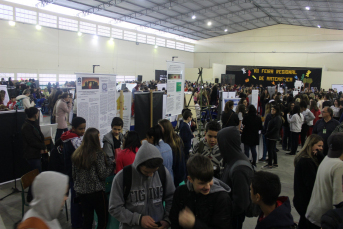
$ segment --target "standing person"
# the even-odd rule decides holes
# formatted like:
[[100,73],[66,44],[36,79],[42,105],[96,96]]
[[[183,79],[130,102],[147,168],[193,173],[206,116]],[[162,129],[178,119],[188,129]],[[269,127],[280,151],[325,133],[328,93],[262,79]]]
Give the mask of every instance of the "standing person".
[[30,97],[29,97],[31,93],[30,90],[31,89],[26,89],[23,91],[23,95],[20,95],[16,97],[17,102],[18,104],[22,104],[22,109],[26,109],[32,107],[36,106],[35,105],[34,101],[31,101],[30,103]]
[[56,113],[56,117],[57,127],[55,138],[55,142],[59,139],[64,132],[68,131],[68,129],[66,115],[68,115],[72,108],[72,104],[70,101],[69,94],[65,92],[60,96],[58,102],[57,100],[56,105],[54,113]]
[[169,120],[164,119],[158,121],[158,124],[161,125],[163,134],[163,140],[172,148],[173,158],[173,167],[174,183],[175,187],[178,187],[180,183],[184,181],[186,178],[186,162],[183,149],[183,144],[182,140],[175,132],[172,125]]
[[280,136],[279,135],[282,125],[282,120],[280,114],[280,109],[278,105],[274,106],[272,106],[271,111],[271,115],[272,115],[271,119],[268,124],[268,126],[265,135],[268,151],[268,165],[263,166],[266,168],[270,169],[274,167],[278,167],[277,157],[276,150],[276,143],[278,140]]
[[331,106],[331,108],[333,111],[333,118],[337,120],[341,119],[340,118],[340,114],[339,116],[340,110],[340,103],[338,99],[334,99],[334,105]]
[[321,110],[323,109],[323,104],[324,100],[322,95],[320,94],[318,94],[318,100],[317,105],[320,111]]
[[217,94],[218,90],[216,85],[212,88],[211,95],[211,105],[216,105],[217,103]]
[[230,191],[230,187],[213,177],[214,174],[212,164],[209,158],[203,155],[196,154],[187,161],[187,169],[189,176],[187,176],[187,184],[178,187],[175,192],[173,198],[173,203],[170,213],[171,229],[190,228],[211,228],[224,229],[231,228],[232,212],[232,203],[229,195]]
[[239,124],[239,120],[238,116],[233,110],[234,103],[232,100],[228,100],[230,101],[226,102],[224,112],[222,112],[221,119],[223,128],[231,126],[238,126]]
[[310,109],[313,114],[315,117],[315,119],[313,121],[313,125],[311,128],[310,126],[309,135],[313,134],[312,133],[313,129],[313,127],[316,123],[319,119],[319,116],[321,113],[320,109],[317,106],[317,102],[312,100],[310,105]]
[[317,134],[321,136],[324,140],[324,145],[323,154],[326,155],[327,155],[328,150],[328,146],[327,141],[329,137],[335,129],[339,124],[340,123],[336,120],[332,118],[333,114],[333,113],[332,109],[328,107],[324,107],[322,111],[322,119],[318,120],[316,124],[313,128],[313,134]]
[[[34,197],[33,201],[30,204],[30,209],[25,214],[22,220],[22,223],[18,225],[17,229],[23,229],[34,228],[41,229],[45,228],[56,229],[62,229],[57,217],[59,216],[66,200],[68,199],[67,195],[68,191],[68,177],[60,173],[49,171],[40,173],[34,180],[32,185],[33,189]],[[42,225],[39,227],[36,225]]]
[[174,179],[173,170],[173,155],[171,147],[166,143],[163,140],[163,135],[162,128],[160,125],[156,125],[154,126],[148,130],[147,135],[147,141],[151,144],[155,146],[160,152],[163,159],[163,165],[167,168],[173,179]]
[[98,228],[106,228],[108,219],[107,211],[108,207],[105,191],[105,179],[113,172],[113,165],[106,154],[102,150],[100,144],[100,132],[95,128],[88,128],[84,135],[82,143],[75,151],[72,156],[72,175],[74,183],[74,190],[80,198],[84,220],[82,229],[92,229],[94,216],[94,211],[96,212],[98,219]]
[[295,169],[294,178],[294,195],[293,204],[300,216],[300,219],[298,227],[300,229],[311,229],[312,224],[307,220],[305,216],[308,205],[309,204],[316,177],[317,170],[319,165],[325,156],[322,154],[323,146],[323,139],[319,135],[313,134],[306,139],[304,146],[296,156],[294,162]]
[[246,155],[248,159],[250,155],[249,152],[251,149],[252,159],[253,157],[252,166],[256,166],[257,153],[256,150],[256,145],[259,145],[259,131],[262,130],[262,121],[261,117],[257,115],[257,111],[254,105],[249,105],[248,108],[248,114],[244,117],[242,125],[244,126],[241,138],[242,143],[244,143],[244,147],[245,155]]
[[243,127],[242,124],[243,119],[246,113],[246,105],[242,104],[241,104],[237,106],[236,113],[238,116],[239,122],[238,126],[238,130],[241,132]]
[[72,129],[62,134],[61,139],[63,142],[63,152],[64,158],[65,172],[69,177],[69,185],[71,196],[70,208],[71,212],[70,211],[71,217],[71,223],[73,228],[81,228],[83,223],[82,210],[77,198],[76,193],[74,189],[74,184],[72,176],[72,163],[71,158],[75,150],[81,145],[83,136],[85,132],[86,124],[86,120],[81,117],[77,117],[72,120]]
[[343,202],[342,182],[343,166],[342,159],[343,161],[343,133],[335,133],[328,138],[328,144],[330,147],[328,151],[328,155],[324,159],[319,166],[317,173],[315,182],[310,201],[306,213],[306,218],[319,229],[321,225],[320,218],[321,220],[322,215],[334,207],[338,208],[342,206]]
[[[31,170],[38,169],[40,173],[42,171],[41,164],[41,154],[47,153],[46,150],[46,146],[44,142],[44,137],[42,133],[39,125],[37,121],[40,114],[38,109],[34,107],[30,107],[32,108],[25,109],[25,111],[27,118],[24,123],[22,127],[21,132],[23,139],[24,158],[27,161],[31,168]],[[27,202],[31,202],[33,197],[32,195],[31,186],[29,187],[27,198]]]
[[300,134],[302,147],[304,146],[305,140],[307,136],[307,134],[309,130],[309,128],[313,126],[313,121],[315,118],[314,114],[307,108],[307,104],[305,101],[301,101],[300,104],[300,108],[304,118],[304,121],[301,128],[301,132]]
[[56,105],[57,101],[59,98],[63,93],[61,90],[58,90],[54,95],[54,96],[51,103],[50,102],[49,103],[49,107],[50,105],[51,104],[51,124],[56,123]]
[[322,105],[323,108],[327,107],[331,107],[332,103],[331,105],[330,97],[331,97],[329,93],[327,93],[324,97],[324,101]]
[[117,156],[116,159],[116,168],[115,173],[117,173],[122,170],[125,166],[131,165],[133,163],[139,148],[141,145],[138,132],[134,131],[129,131],[125,134],[123,142],[123,150],[119,151]]
[[224,168],[222,179],[223,182],[228,185],[231,189],[230,195],[233,205],[232,228],[235,229],[241,229],[243,225],[245,218],[245,213],[251,202],[249,192],[250,188],[251,180],[253,176],[254,172],[250,163],[247,157],[243,154],[240,146],[241,142],[240,132],[238,131],[236,127],[227,127],[218,132],[217,138],[220,152],[223,158]]
[[304,114],[300,113],[300,106],[296,104],[291,112],[292,113],[288,113],[287,118],[288,122],[290,123],[290,127],[292,143],[292,147],[291,152],[287,153],[287,154],[291,155],[295,155],[297,151],[298,146],[299,136],[304,119],[303,115]]
[[180,136],[182,140],[184,145],[184,149],[185,159],[186,161],[189,157],[189,151],[191,148],[192,140],[194,137],[193,133],[192,133],[190,125],[191,125],[192,117],[192,112],[189,110],[187,110],[182,113],[183,118],[183,122],[181,122],[180,127]]
[[122,132],[123,126],[123,120],[119,117],[115,117],[112,119],[111,126],[111,131],[104,135],[103,140],[103,149],[104,151],[112,161],[115,159],[115,153],[116,149],[120,148],[123,142],[123,136]]
[[288,114],[288,113],[292,112],[292,111],[294,107],[294,102],[290,102],[289,104],[288,102],[288,106],[283,112],[283,117],[284,121],[283,126],[283,134],[282,145],[282,149],[285,151],[290,151],[291,149],[291,138],[290,125],[287,118]]
[[[139,149],[133,164],[125,168],[116,175],[113,181],[112,186],[109,203],[109,213],[115,218],[123,224],[121,228],[126,229],[131,228],[135,229],[148,228],[154,228],[167,229],[170,225],[169,214],[172,204],[173,194],[175,190],[174,184],[169,172],[163,165],[163,160],[158,148],[144,140],[142,145]],[[165,207],[163,204],[165,201]]]
[[45,96],[46,99],[47,97],[47,100],[50,94],[47,88],[44,88],[43,93]]

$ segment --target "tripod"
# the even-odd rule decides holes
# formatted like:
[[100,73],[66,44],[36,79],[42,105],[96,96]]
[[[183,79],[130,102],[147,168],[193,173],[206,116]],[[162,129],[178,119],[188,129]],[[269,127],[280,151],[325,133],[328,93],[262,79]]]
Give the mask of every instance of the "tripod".
[[15,114],[15,130],[12,136],[12,158],[13,164],[12,169],[14,178],[14,182],[15,184],[13,188],[12,186],[12,192],[5,196],[1,198],[0,197],[0,201],[1,201],[11,195],[16,193],[21,192],[17,187],[16,182],[15,165],[15,142],[18,134],[17,130],[18,126],[17,121],[18,106],[16,104],[15,106],[16,111]]

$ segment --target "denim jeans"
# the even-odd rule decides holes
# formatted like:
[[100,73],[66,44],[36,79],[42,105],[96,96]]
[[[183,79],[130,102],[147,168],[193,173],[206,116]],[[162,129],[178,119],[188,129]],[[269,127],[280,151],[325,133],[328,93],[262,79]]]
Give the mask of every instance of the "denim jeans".
[[256,145],[248,146],[250,145],[244,144],[244,148],[245,154],[249,159],[250,154],[249,156],[249,151],[251,150],[253,161],[253,163],[252,164],[256,166],[256,157],[257,159]]

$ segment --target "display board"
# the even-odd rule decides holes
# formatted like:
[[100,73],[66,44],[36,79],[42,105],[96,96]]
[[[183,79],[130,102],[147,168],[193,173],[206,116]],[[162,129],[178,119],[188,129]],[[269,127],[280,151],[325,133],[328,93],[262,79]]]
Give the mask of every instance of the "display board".
[[167,71],[165,70],[155,70],[155,81],[162,81],[166,82],[167,78]]
[[166,115],[169,116],[182,114],[181,113],[184,106],[184,88],[185,74],[184,76],[185,69],[185,65],[184,63],[176,62],[171,62],[167,61],[167,106]]
[[77,115],[86,119],[86,124],[87,128],[92,127],[97,128],[100,132],[100,138],[102,143],[103,136],[111,130],[111,123],[112,119],[116,116],[116,75],[106,74],[98,74],[80,73],[76,73],[77,85]]
[[[124,99],[123,108],[123,124],[124,122],[123,130],[123,134],[130,130],[131,122],[131,109],[132,93],[130,92],[123,92]],[[116,117],[120,117],[120,96],[117,96],[117,108]]]
[[252,90],[252,99],[251,104],[255,106],[256,110],[258,109],[258,90]]
[[343,92],[343,84],[332,84],[332,89],[337,89],[337,92]]
[[167,87],[167,85],[165,84],[157,84],[157,87],[158,91],[162,91],[164,87],[165,90]]
[[235,112],[237,105],[238,107],[238,104],[240,100],[240,98],[230,98],[229,93],[230,92],[222,92],[222,111],[224,111],[226,102],[229,102],[227,101],[232,100],[234,103],[233,109]]

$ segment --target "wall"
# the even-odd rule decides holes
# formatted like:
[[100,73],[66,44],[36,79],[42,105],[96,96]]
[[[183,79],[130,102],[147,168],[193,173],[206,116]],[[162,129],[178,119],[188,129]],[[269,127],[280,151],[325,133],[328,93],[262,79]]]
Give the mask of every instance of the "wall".
[[[336,71],[338,72],[332,71],[327,71],[323,70],[322,73],[322,78],[321,87],[327,89],[332,88],[332,84],[343,84],[343,71]],[[331,79],[329,80],[322,80],[324,79]]]
[[[198,75],[199,71],[198,68],[186,68],[185,71],[185,79],[189,81],[194,82],[198,79],[199,73]],[[213,69],[211,68],[203,68],[202,76],[203,78],[203,82],[207,82],[206,81],[210,82],[214,82],[213,75]],[[199,81],[200,83],[200,78]]]
[[76,72],[92,72],[92,65],[101,65],[95,69],[97,73],[114,73],[118,75],[143,75],[143,80],[154,80],[155,76],[155,69],[166,69],[166,61],[171,60],[172,56],[178,56],[177,61],[184,62],[187,68],[193,68],[194,54],[190,52],[181,51],[173,49],[158,47],[156,50],[153,45],[140,44],[136,46],[136,43],[117,39],[114,40],[114,45],[109,44],[108,38],[100,37],[96,43],[93,42],[92,35],[84,34],[80,37],[74,32],[48,28],[43,26],[41,31],[35,29],[35,25],[23,24],[17,22],[15,27],[9,26],[7,21],[0,19],[0,72],[5,73],[42,73],[65,74],[72,74]]
[[[266,66],[301,67],[321,67],[325,66],[330,71],[343,71],[343,65],[340,63],[343,58],[343,30],[337,30],[323,29],[298,26],[282,25],[276,25],[257,29],[218,37],[199,41],[195,46],[194,63],[194,67],[211,67],[213,63],[229,65]],[[332,83],[336,79],[334,75],[327,74],[323,74],[322,83],[326,86]]]
[[221,81],[221,76],[222,74],[226,74],[226,65],[224,64],[219,64],[213,63],[213,79],[214,81],[216,77],[217,78],[219,79],[219,84]]

